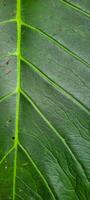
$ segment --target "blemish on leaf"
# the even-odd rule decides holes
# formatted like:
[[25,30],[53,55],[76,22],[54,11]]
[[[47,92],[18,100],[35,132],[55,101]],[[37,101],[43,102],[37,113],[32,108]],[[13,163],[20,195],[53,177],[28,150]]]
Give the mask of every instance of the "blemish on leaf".
[[0,68],[4,67],[4,65],[0,65]]
[[11,200],[12,199],[9,195],[9,200]]
[[12,71],[13,70],[8,70],[6,73],[6,75],[10,74]]
[[22,163],[22,166],[27,166],[29,164],[27,163]]
[[10,127],[9,126],[12,120],[10,118],[8,121],[7,119],[6,126],[6,127]]
[[19,189],[20,194],[22,191],[22,189]]

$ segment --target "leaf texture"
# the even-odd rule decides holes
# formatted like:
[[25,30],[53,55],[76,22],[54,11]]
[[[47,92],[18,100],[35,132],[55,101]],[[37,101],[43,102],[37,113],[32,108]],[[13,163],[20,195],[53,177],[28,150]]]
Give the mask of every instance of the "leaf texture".
[[0,200],[90,200],[90,1],[76,0],[26,0],[1,0],[0,3]]

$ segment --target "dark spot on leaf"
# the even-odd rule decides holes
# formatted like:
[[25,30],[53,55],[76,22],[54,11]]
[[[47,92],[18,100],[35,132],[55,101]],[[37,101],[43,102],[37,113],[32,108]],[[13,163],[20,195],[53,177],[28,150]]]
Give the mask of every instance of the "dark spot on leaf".
[[10,122],[13,120],[9,119],[9,123]]
[[15,138],[16,137],[12,136],[12,140],[15,140]]
[[6,4],[6,0],[4,0],[3,4],[5,8]]
[[8,65],[10,61],[9,59],[6,63]]

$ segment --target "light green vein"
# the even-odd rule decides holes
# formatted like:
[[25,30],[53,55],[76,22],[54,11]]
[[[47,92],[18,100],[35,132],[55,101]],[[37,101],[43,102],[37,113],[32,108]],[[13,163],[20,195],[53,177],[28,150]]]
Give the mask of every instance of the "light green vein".
[[74,102],[72,103],[74,103],[82,109],[88,114],[90,114],[90,110],[87,108],[89,107],[87,107],[79,100],[73,95],[66,90],[60,85],[54,81],[39,69],[40,68],[36,66],[29,61],[28,61],[23,57],[21,55],[21,60],[27,64],[29,66],[35,70],[33,71],[37,71],[35,72],[40,75],[43,79],[50,83],[53,87],[65,96],[70,100]]
[[59,42],[53,37],[47,33],[38,28],[32,26],[23,22],[22,21],[22,25],[32,30],[37,32],[45,37],[49,40],[53,42],[60,48],[61,48],[70,55],[76,59],[80,62],[87,66],[89,68],[90,68],[90,64],[78,55],[77,54],[73,52],[61,43]]
[[6,58],[7,57],[13,56],[17,56],[17,52],[16,51],[14,52],[8,52],[8,54],[6,55],[1,56],[0,59],[1,60]]
[[1,165],[8,155],[13,151],[15,147],[13,145],[13,147],[9,149],[9,150],[3,157],[0,162],[0,166]]
[[[31,191],[36,195],[38,196],[40,200],[43,200],[39,193],[38,193],[31,189],[31,187],[25,183],[22,179],[17,176],[17,179],[28,189],[30,190],[28,191]],[[25,153],[25,152],[24,151],[24,153]],[[36,184],[36,183],[35,182],[35,184]]]
[[16,184],[16,178],[17,162],[17,153],[18,139],[18,135],[19,119],[19,113],[20,97],[20,51],[21,35],[21,0],[17,0],[17,70],[18,68],[17,73],[17,78],[18,76],[17,85],[17,96],[16,111],[16,122],[15,137],[15,156],[14,165],[14,169],[13,184],[13,200],[15,200],[15,196]]
[[21,94],[27,99],[27,101],[31,103],[34,108],[39,114],[46,123],[57,136],[62,142],[63,143],[70,154],[75,162],[80,172],[82,173],[83,177],[84,178],[88,180],[88,178],[84,169],[81,164],[76,157],[72,151],[69,146],[66,142],[65,140],[55,128],[43,114],[32,99],[30,98],[32,97],[28,96],[28,94],[23,90],[21,90]]
[[12,56],[17,56],[17,52],[8,52],[8,54],[6,55],[4,55],[0,57],[0,61],[3,59],[5,59]]
[[87,17],[90,17],[90,14],[84,10],[80,7],[79,7],[72,3],[66,0],[58,0],[61,2],[74,9],[82,14],[83,14]]
[[16,94],[16,91],[13,91],[5,95],[0,97],[0,103],[7,99]]
[[31,157],[23,146],[19,143],[19,145],[22,150],[28,158],[34,167],[35,169],[38,173],[42,179],[47,188],[51,195],[53,199],[53,200],[57,200],[56,199],[53,193],[46,180],[38,168],[35,163],[32,159]]
[[15,194],[19,199],[24,200],[21,196],[16,193]]
[[0,25],[4,25],[9,23],[16,22],[16,19],[11,19],[3,21],[2,22],[1,20]]
[[53,152],[54,151],[52,151],[47,147],[43,144],[44,143],[39,140],[39,139],[32,135],[27,134],[28,136],[34,138],[35,140],[36,142],[36,140],[41,144],[44,149],[46,149],[47,152],[51,155],[58,165],[61,171],[62,170],[64,174],[64,177],[67,176],[68,180],[71,185],[72,189],[75,193],[78,199],[79,200],[79,198],[77,194],[77,192],[74,187],[71,180],[70,179],[68,173],[66,173],[65,169],[61,166],[58,159],[57,160],[57,156],[56,158],[54,154]]

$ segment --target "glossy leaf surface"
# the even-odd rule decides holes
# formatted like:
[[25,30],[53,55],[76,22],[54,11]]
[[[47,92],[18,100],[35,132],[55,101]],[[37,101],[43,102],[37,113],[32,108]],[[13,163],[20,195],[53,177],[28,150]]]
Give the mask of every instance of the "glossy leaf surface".
[[89,0],[82,0],[78,1],[74,0],[36,0],[1,0],[0,3],[0,200],[90,200],[90,4]]

